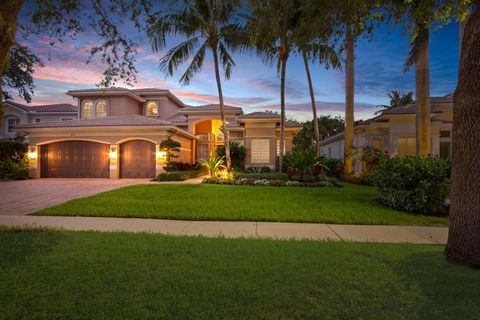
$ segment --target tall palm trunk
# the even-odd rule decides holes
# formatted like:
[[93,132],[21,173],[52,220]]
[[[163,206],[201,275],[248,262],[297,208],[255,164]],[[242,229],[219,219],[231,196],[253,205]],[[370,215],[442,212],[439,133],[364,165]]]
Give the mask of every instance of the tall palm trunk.
[[313,86],[310,73],[308,59],[307,55],[305,51],[302,51],[302,54],[304,62],[307,78],[308,82],[312,108],[314,129],[315,144],[317,155],[318,156],[320,156],[320,136],[318,122],[316,106],[314,93]]
[[280,58],[281,60],[281,109],[280,132],[280,138],[279,147],[280,151],[279,160],[279,171],[282,172],[283,170],[283,161],[285,150],[285,82],[286,72],[287,56],[282,54]]
[[429,34],[428,29],[422,31],[423,36],[421,41],[418,45],[418,50],[415,58],[416,78],[416,133],[417,155],[424,156],[428,156],[431,152],[430,144],[431,136],[430,107],[430,101],[429,94],[430,96],[429,83]]
[[[4,71],[8,59],[8,55],[11,47],[15,42],[17,22],[18,16],[24,2],[23,0],[8,0],[4,1],[0,7],[0,80],[3,76]],[[3,115],[2,98],[3,100],[3,89],[0,82],[0,120]]]
[[223,93],[222,91],[220,74],[219,67],[217,49],[215,45],[212,49],[214,61],[215,71],[216,80],[219,98],[220,108],[220,112],[221,118],[224,134],[225,156],[227,169],[230,170],[231,166],[230,146],[229,135],[226,119],[225,120],[224,105]]
[[480,0],[474,1],[476,8],[469,18],[465,28],[460,61],[458,83],[454,96],[453,124],[452,175],[451,208],[450,206],[448,240],[445,253],[447,259],[454,262],[480,267],[480,172],[478,168],[480,161],[480,83],[477,78],[480,73],[480,19]]
[[344,138],[345,136],[344,149],[344,170],[346,175],[349,175],[353,173],[353,146],[354,124],[354,53],[354,45],[350,28],[348,26],[346,36],[346,63],[345,92],[345,131]]

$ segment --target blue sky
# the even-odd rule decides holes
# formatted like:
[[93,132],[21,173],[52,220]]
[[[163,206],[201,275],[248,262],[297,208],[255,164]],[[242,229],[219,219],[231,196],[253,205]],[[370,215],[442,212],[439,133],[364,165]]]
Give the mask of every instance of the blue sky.
[[[408,39],[398,28],[382,26],[374,31],[372,40],[363,39],[359,40],[356,47],[355,76],[356,84],[355,89],[356,119],[364,119],[372,116],[377,109],[377,104],[388,104],[387,92],[396,89],[406,93],[415,88],[414,70],[404,74],[403,65],[409,48]],[[65,92],[69,90],[94,87],[99,81],[104,67],[98,60],[86,65],[88,50],[99,41],[93,34],[82,34],[75,40],[57,44],[51,48],[47,37],[32,37],[22,43],[27,45],[45,61],[45,67],[38,70],[35,75],[35,95],[31,104],[39,104],[64,102],[75,103]],[[261,110],[279,110],[279,77],[274,66],[264,65],[261,59],[253,55],[237,55],[233,56],[237,65],[229,81],[222,81],[226,103],[243,107],[245,112]],[[154,54],[151,50],[148,40],[140,38],[139,52],[137,56],[138,82],[135,87],[155,87],[169,89],[187,104],[196,105],[218,102],[217,92],[210,54],[208,54],[202,72],[195,77],[187,87],[179,86],[178,81],[184,68],[180,69],[174,77],[168,78],[158,69],[158,61],[164,52]],[[431,96],[446,95],[454,90],[456,85],[458,64],[458,24],[453,24],[437,30],[432,30],[430,46]],[[344,105],[344,75],[342,70],[327,70],[315,63],[311,68],[319,114],[343,115]],[[287,66],[287,82],[286,87],[287,117],[304,121],[311,118],[311,110],[303,61],[297,56],[291,56]],[[179,42],[179,38],[168,38],[167,49]]]

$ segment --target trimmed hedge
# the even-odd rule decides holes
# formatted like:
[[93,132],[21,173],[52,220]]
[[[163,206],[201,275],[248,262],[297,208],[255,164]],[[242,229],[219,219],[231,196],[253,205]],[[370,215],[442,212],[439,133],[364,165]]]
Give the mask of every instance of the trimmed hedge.
[[286,181],[290,179],[286,173],[274,172],[251,173],[247,172],[248,173],[241,172],[234,172],[235,179],[236,178],[253,178],[258,179],[275,180],[279,180]]
[[208,177],[203,180],[203,183],[214,184],[242,185],[265,186],[279,187],[284,186],[312,187],[342,187],[342,185],[338,183],[337,179],[329,177],[324,177],[315,182],[304,182],[288,180],[284,180],[249,178],[242,178],[230,179],[212,178]]
[[156,180],[159,181],[183,181],[189,179],[195,178],[203,175],[204,173],[199,170],[193,170],[189,171],[174,171],[162,173],[157,176]]
[[429,214],[435,213],[441,208],[449,194],[450,188],[450,179],[451,165],[450,161],[437,158],[417,157],[410,157],[400,158],[397,157],[389,159],[385,159],[381,161],[375,175],[374,182],[381,195],[381,201],[390,207],[402,210],[416,213]]

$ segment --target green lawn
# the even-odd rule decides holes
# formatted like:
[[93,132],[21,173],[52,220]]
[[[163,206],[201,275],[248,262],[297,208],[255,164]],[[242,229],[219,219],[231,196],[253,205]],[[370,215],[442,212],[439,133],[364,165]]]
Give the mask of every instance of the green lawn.
[[448,218],[422,216],[393,210],[377,204],[374,200],[379,194],[373,187],[346,184],[343,188],[313,188],[213,185],[202,184],[200,185],[140,185],[127,187],[72,201],[36,212],[37,215],[105,216],[203,220],[234,220],[312,222],[351,224],[421,225],[446,224]]
[[14,231],[2,230],[0,237],[0,319],[287,319],[480,319],[480,273],[476,270],[447,263],[442,256],[443,247],[431,245],[410,245],[368,244],[341,242],[285,241],[238,239],[173,237],[150,234],[42,231]]

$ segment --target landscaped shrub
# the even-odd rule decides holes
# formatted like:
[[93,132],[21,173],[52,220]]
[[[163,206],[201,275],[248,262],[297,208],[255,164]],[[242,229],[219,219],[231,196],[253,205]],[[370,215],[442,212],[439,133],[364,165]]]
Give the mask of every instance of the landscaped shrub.
[[344,170],[343,163],[342,159],[339,159],[329,158],[325,156],[321,156],[319,159],[319,163],[326,167],[328,169],[324,171],[326,175],[331,176],[337,178],[341,178],[343,175]]
[[174,171],[162,173],[158,175],[156,180],[159,181],[183,181],[189,179],[195,178],[203,175],[202,171],[198,170],[195,170],[191,171]]
[[329,169],[321,163],[315,149],[308,148],[310,149],[295,149],[284,157],[285,164],[287,165],[287,173],[291,180],[297,180],[307,182],[315,182],[320,175],[324,173],[322,172]]
[[258,179],[277,180],[281,180],[285,181],[290,179],[286,173],[274,172],[253,173],[234,172],[235,179],[236,178],[254,178]]
[[193,163],[175,162],[170,162],[165,166],[163,167],[165,171],[169,172],[176,171],[186,171],[199,170],[203,167],[197,162],[192,164]]
[[271,172],[271,171],[270,167],[264,166],[251,166],[253,167],[248,167],[247,170],[248,173],[267,173]]
[[6,179],[19,180],[28,178],[28,165],[27,148],[26,144],[16,141],[4,140],[0,140],[0,179]]
[[426,214],[430,214],[436,212],[444,203],[449,193],[449,184],[451,165],[449,161],[437,158],[415,157],[410,157],[400,158],[396,157],[391,159],[385,159],[381,161],[375,175],[375,184],[381,195],[381,200],[387,205],[394,208],[407,211]]
[[224,179],[220,178],[205,178],[202,183],[217,184],[240,185],[267,186],[287,186],[310,187],[343,187],[339,184],[337,179],[325,176],[324,178],[314,182],[303,182],[297,181],[268,179],[248,178],[244,177],[235,179],[231,178]]

